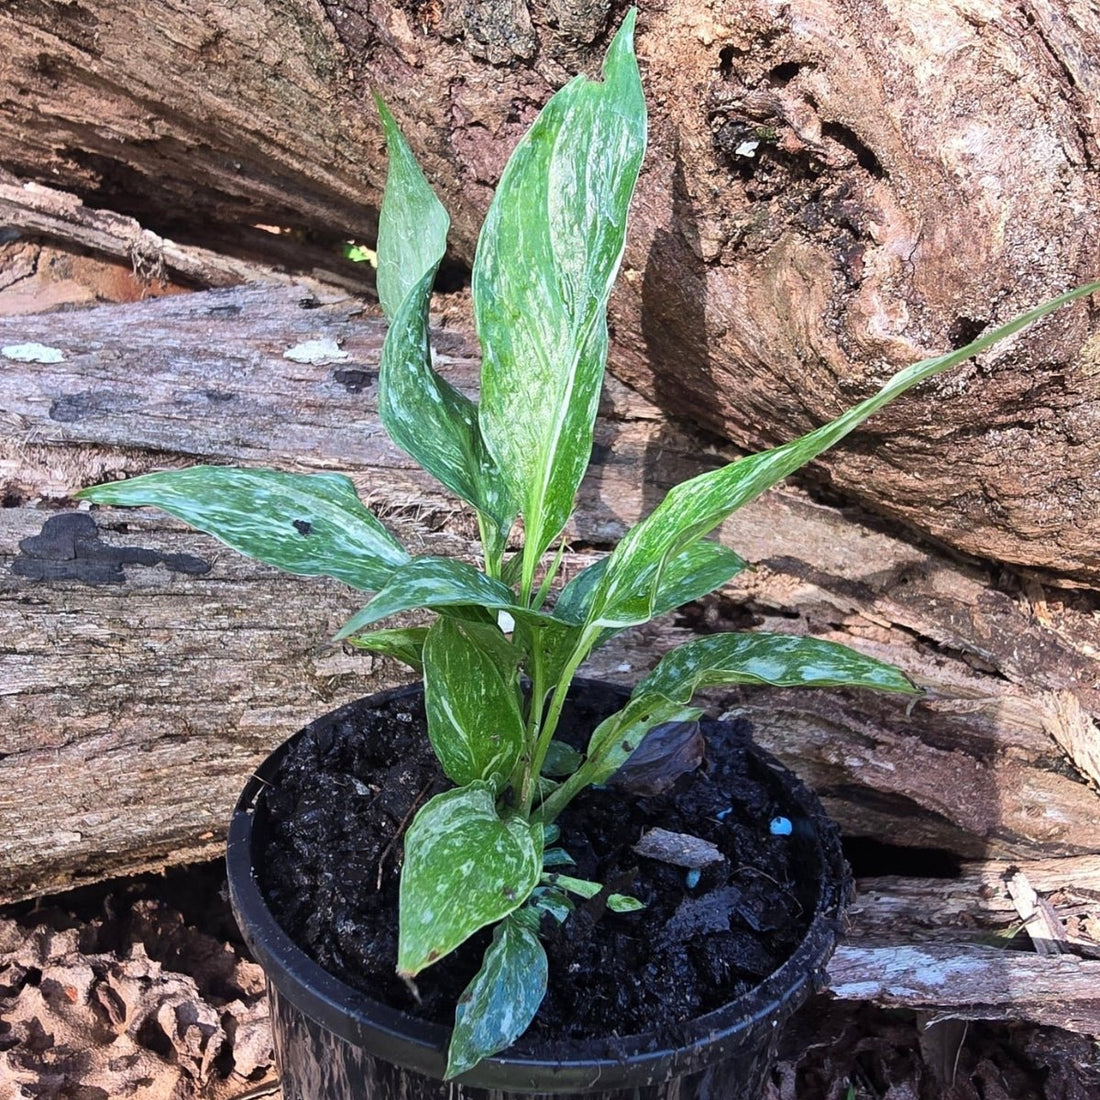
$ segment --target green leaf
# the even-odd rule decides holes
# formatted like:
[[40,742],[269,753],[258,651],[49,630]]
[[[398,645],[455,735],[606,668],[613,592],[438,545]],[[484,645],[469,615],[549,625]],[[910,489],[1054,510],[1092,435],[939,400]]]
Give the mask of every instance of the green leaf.
[[575,909],[575,905],[565,892],[549,886],[538,886],[533,892],[531,898],[534,907],[551,915],[561,925]]
[[592,881],[577,878],[558,873],[550,873],[542,875],[542,881],[545,883],[587,899],[595,897],[603,888],[602,884]]
[[605,557],[592,563],[570,580],[562,589],[555,603],[553,610],[554,617],[566,623],[582,627],[587,618],[593,597],[601,582],[608,566],[609,558]]
[[542,775],[554,778],[559,778],[573,774],[583,761],[582,755],[569,745],[561,741],[554,740],[549,745],[541,771]]
[[517,816],[502,820],[496,810],[492,786],[480,781],[436,795],[418,812],[407,832],[400,886],[398,972],[410,977],[449,953],[480,928],[502,919],[524,902],[540,879],[543,828]]
[[264,469],[197,466],[186,469],[156,473],[84,489],[75,496],[101,504],[132,506],[154,506],[223,541],[237,551],[296,575],[330,575],[356,588],[367,590],[383,588],[393,570],[411,560],[401,544],[362,504],[350,479],[336,474],[299,475]]
[[627,913],[636,912],[646,908],[645,903],[636,898],[628,895],[616,894],[610,894],[607,900],[607,906],[612,912],[619,913]]
[[645,147],[645,104],[632,44],[634,13],[629,14],[615,38],[604,63],[602,84],[579,76],[552,98],[507,163],[481,233],[475,259],[472,286],[474,312],[483,352],[480,417],[482,432],[525,522],[524,579],[526,592],[539,557],[565,524],[591,453],[592,433],[607,348],[606,303],[624,248],[626,216]]
[[[748,566],[738,554],[715,542],[700,541],[690,545],[666,562],[655,585],[640,587],[633,600],[624,600],[623,605],[631,609],[641,622],[676,609],[691,601],[699,599],[725,584]],[[602,582],[611,560],[604,557],[584,570],[565,586],[553,610],[553,617],[570,623],[583,624],[588,616],[595,593]],[[619,631],[615,627],[602,632],[597,645],[602,644]]]
[[380,630],[347,638],[348,643],[358,648],[394,658],[403,662],[419,672],[423,671],[423,647],[428,634],[428,627],[409,627]]
[[547,868],[561,866],[571,866],[575,865],[575,861],[564,848],[551,848],[544,851],[543,860],[543,867]]
[[430,629],[424,649],[425,695],[429,737],[445,773],[459,786],[483,779],[499,792],[519,760],[525,744],[525,727],[520,705],[518,669],[519,656],[496,627],[441,617]]
[[665,563],[714,528],[729,515],[842,439],[873,413],[916,384],[987,349],[1050,312],[1074,300],[1100,290],[1099,281],[1063,294],[1024,314],[955,351],[916,363],[898,372],[876,395],[854,407],[833,421],[788,444],[743,459],[680,484],[671,489],[652,514],[629,531],[612,554],[591,600],[587,622],[591,625],[619,628],[646,621],[650,597],[642,595],[659,586]]
[[546,955],[537,935],[538,918],[532,910],[523,910],[508,917],[495,929],[492,943],[486,952],[481,967],[458,1001],[444,1079],[448,1080],[472,1068],[483,1059],[509,1046],[527,1029],[544,997],[547,988],[548,968]]
[[497,612],[506,611],[516,622],[551,633],[580,631],[544,612],[531,610],[518,604],[514,592],[507,586],[466,563],[452,559],[424,556],[409,560],[390,574],[387,583],[366,606],[344,625],[335,638],[341,640],[384,618],[405,611],[422,607],[476,609],[486,621],[497,621]]
[[589,786],[604,783],[622,767],[652,729],[667,722],[693,722],[703,713],[662,695],[650,693],[643,695],[636,689],[626,706],[600,723],[590,737],[585,762],[540,804],[537,817],[544,822],[552,822],[576,795]]
[[378,290],[384,311],[391,322],[382,351],[379,382],[379,415],[390,437],[419,464],[482,514],[488,554],[498,561],[516,510],[505,498],[505,487],[482,440],[476,405],[431,369],[428,310],[434,277],[445,250],[448,217],[419,168],[408,145],[382,101],[376,99],[386,135],[389,166],[379,225],[378,258]]
[[426,556],[412,559],[391,573],[386,584],[367,605],[343,626],[336,636],[337,640],[343,639],[384,618],[408,610],[427,607],[436,608],[471,606],[495,610],[505,610],[515,614],[525,614],[524,610],[515,606],[515,595],[509,588],[466,563],[451,559]]
[[391,322],[408,296],[427,273],[434,274],[444,254],[450,217],[434,193],[390,112],[377,94],[374,101],[382,121],[387,147],[388,171],[379,218],[377,248],[377,287],[379,299],[385,315]]
[[894,666],[863,655],[845,646],[819,639],[761,632],[748,634],[717,634],[697,638],[668,653],[650,674],[636,686],[631,700],[659,696],[679,703],[688,703],[695,691],[708,686],[738,684],[765,684],[783,687],[825,687],[848,686],[916,694],[920,691]]

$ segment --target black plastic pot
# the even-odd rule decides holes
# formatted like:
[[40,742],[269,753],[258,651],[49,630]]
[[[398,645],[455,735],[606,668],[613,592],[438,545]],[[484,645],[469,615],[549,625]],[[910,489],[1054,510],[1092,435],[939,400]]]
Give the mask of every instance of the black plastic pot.
[[[305,729],[270,755],[245,787],[230,824],[227,862],[231,902],[245,941],[267,975],[276,1053],[285,1100],[509,1100],[513,1097],[584,1097],[588,1100],[752,1100],[760,1094],[774,1056],[780,1026],[824,981],[824,967],[836,947],[840,917],[852,886],[836,831],[813,794],[788,770],[759,748],[751,749],[754,765],[774,780],[780,803],[795,826],[791,841],[808,878],[817,881],[815,908],[805,937],[787,962],[750,992],[680,1029],[675,1048],[651,1034],[624,1037],[605,1044],[577,1045],[553,1062],[505,1054],[486,1060],[455,1082],[441,1082],[449,1030],[387,1007],[325,972],[286,935],[269,910],[254,876],[254,848],[265,827],[263,790],[276,773],[281,757]],[[308,731],[337,723],[348,707],[319,718]],[[416,686],[374,696],[377,702],[421,690]]]

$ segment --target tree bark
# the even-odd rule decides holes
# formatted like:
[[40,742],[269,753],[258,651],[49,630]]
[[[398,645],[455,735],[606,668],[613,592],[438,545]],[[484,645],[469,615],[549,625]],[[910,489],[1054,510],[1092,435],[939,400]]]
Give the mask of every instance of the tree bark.
[[[389,661],[334,648],[325,642],[363,598],[334,582],[285,577],[153,512],[78,508],[65,500],[76,488],[107,478],[207,460],[348,472],[369,504],[417,551],[471,555],[475,530],[469,516],[386,438],[375,414],[377,363],[384,326],[350,298],[327,302],[294,287],[248,287],[51,315],[1,319],[0,433],[0,618],[4,671],[0,693],[0,899],[213,854],[242,778],[266,751],[318,713],[405,676]],[[902,665],[928,692],[916,703],[864,693],[739,690],[714,699],[716,710],[750,716],[760,739],[816,787],[847,832],[899,844],[937,847],[969,857],[1072,856],[1098,852],[1094,716],[1100,709],[1094,662],[1100,634],[1090,596],[1022,586],[1009,575],[888,533],[876,521],[788,486],[766,495],[725,524],[720,535],[757,566],[714,597],[621,637],[590,664],[592,674],[633,683],[667,648],[701,631],[758,627],[833,638]],[[677,482],[723,460],[720,452],[614,381],[605,394],[592,470],[582,489],[566,575],[590,562]],[[468,393],[478,376],[471,338],[450,304],[432,332],[439,368]],[[299,363],[301,344],[327,341],[327,357]]]
[[[637,195],[622,279],[613,302],[613,370],[661,405],[746,448],[786,440],[872,392],[890,368],[961,342],[1057,290],[1095,276],[1099,241],[1100,17],[1085,0],[901,5],[875,0],[752,2],[718,14],[690,0],[675,0],[641,12],[638,45],[652,115],[650,151]],[[366,92],[375,87],[387,97],[453,215],[451,268],[469,266],[481,218],[508,151],[552,91],[577,71],[594,72],[619,12],[606,1],[418,4],[266,0],[180,4],[88,0],[80,5],[15,3],[0,11],[0,143],[9,169],[144,220],[161,235],[255,253],[276,242],[261,226],[290,228],[313,259],[348,237],[373,240],[383,172],[382,144]],[[1094,585],[1100,577],[1100,332],[1095,311],[1082,304],[923,390],[919,396],[880,416],[845,449],[822,460],[821,475],[851,498],[966,552]]]

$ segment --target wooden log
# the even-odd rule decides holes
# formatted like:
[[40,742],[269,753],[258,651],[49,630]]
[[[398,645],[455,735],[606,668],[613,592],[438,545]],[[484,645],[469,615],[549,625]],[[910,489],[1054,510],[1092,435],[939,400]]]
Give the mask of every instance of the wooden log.
[[[0,349],[37,344],[44,363],[0,359],[0,630],[4,672],[0,684],[0,896],[10,899],[101,876],[203,857],[214,850],[241,779],[264,752],[316,714],[405,675],[388,661],[331,648],[325,641],[362,599],[336,583],[283,577],[154,512],[74,508],[67,494],[96,480],[200,461],[270,464],[288,469],[347,471],[369,501],[416,551],[471,554],[471,518],[386,438],[375,415],[375,382],[383,325],[350,299],[325,305],[307,292],[285,287],[245,287],[56,315],[0,319]],[[941,847],[972,858],[1094,854],[1097,796],[1054,739],[1067,722],[1086,743],[1095,738],[1097,622],[1086,594],[1026,591],[1010,576],[889,534],[880,524],[789,487],[769,493],[723,526],[722,537],[757,565],[717,596],[620,638],[592,661],[591,672],[631,683],[669,647],[701,630],[764,627],[834,638],[903,665],[928,691],[916,704],[864,693],[743,691],[725,694],[715,705],[753,719],[760,739],[816,786],[847,831],[897,843]],[[581,568],[681,479],[725,457],[620,384],[605,393],[593,466],[582,491],[565,572]],[[436,326],[433,341],[440,369],[467,391],[477,378],[467,326]],[[286,354],[314,339],[327,343],[329,359],[301,363]]]
[[[1032,861],[977,861],[964,864],[956,876],[940,879],[888,876],[860,880],[844,941],[829,966],[829,995],[844,1000],[869,1000],[883,1006],[916,1009],[933,1022],[948,1019],[1002,1020],[1057,1027],[1091,1036],[1100,1035],[1100,856]],[[1023,882],[1047,913],[1046,922],[1023,923],[1013,897]]]
[[[0,168],[0,219],[9,230],[18,230],[24,236],[57,241],[130,263],[136,277],[147,284],[164,283],[170,275],[190,281],[192,286],[211,287],[236,285],[247,282],[303,283],[309,266],[300,241],[287,241],[280,260],[295,260],[295,276],[272,267],[193,245],[182,245],[142,227],[135,218],[87,206],[75,194],[21,180]],[[368,266],[342,262],[337,254],[326,256],[311,272],[315,281],[329,287],[344,287],[361,293],[374,285],[373,273]],[[277,257],[281,249],[273,246],[266,251],[270,259]]]
[[[1068,0],[975,4],[946,0],[904,5],[858,0],[754,0],[720,12],[692,0],[643,6],[637,42],[652,114],[651,146],[634,209],[624,273],[612,307],[616,371],[661,405],[750,448],[792,437],[872,392],[890,368],[956,344],[1054,292],[1095,277],[1100,231],[1099,22],[1091,6]],[[297,251],[336,249],[348,237],[373,241],[383,175],[382,144],[367,92],[383,91],[454,217],[449,271],[469,268],[482,215],[510,148],[551,93],[577,71],[595,72],[620,9],[608,0],[555,0],[550,4],[319,4],[85,0],[79,4],[19,4],[0,9],[0,144],[13,171],[138,218],[162,236],[225,250],[282,247],[261,225],[292,229]],[[1086,473],[1100,466],[1100,375],[1096,316],[1083,305],[930,387],[903,412],[888,413],[822,466],[845,493],[965,551],[1094,584],[1100,579],[1100,486]]]
[[1012,937],[1029,935],[1014,903],[1011,884],[1014,877],[1021,874],[1033,890],[1044,898],[1061,924],[1071,952],[1094,958],[1100,948],[1100,857],[1094,855],[1029,861],[982,860],[964,863],[957,874],[941,878],[925,878],[898,874],[861,879],[857,885],[857,897],[850,910],[852,938],[864,946],[885,946],[910,943],[943,942],[969,942],[1007,946]]
[[829,966],[831,996],[844,1000],[869,1001],[888,1007],[899,1007],[931,1012],[933,1020],[958,1019],[1024,1021],[1094,1036],[1100,1034],[1100,962],[1066,954],[1053,957],[952,943],[867,948],[847,943],[839,947]]

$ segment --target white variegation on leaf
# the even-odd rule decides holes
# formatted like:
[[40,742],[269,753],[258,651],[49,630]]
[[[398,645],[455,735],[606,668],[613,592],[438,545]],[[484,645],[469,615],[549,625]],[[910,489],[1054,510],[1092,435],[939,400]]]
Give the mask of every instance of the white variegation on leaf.
[[521,608],[515,608],[515,595],[510,588],[466,563],[450,559],[427,556],[409,560],[407,564],[392,572],[387,583],[364,608],[349,620],[336,635],[337,640],[350,636],[389,616],[415,608],[444,608],[466,606],[523,612]]
[[662,697],[674,702],[687,703],[696,691],[709,686],[740,684],[764,684],[781,687],[857,687],[914,694],[920,691],[894,666],[864,655],[843,645],[815,638],[759,632],[716,634],[693,639],[667,654],[652,672],[636,686],[631,701]]
[[645,147],[645,102],[632,45],[634,12],[629,13],[609,49],[600,83],[579,77],[555,94],[511,156],[499,183],[479,239],[472,278],[474,312],[483,355],[480,421],[486,442],[525,519],[523,590],[529,591],[539,557],[565,525],[590,456],[593,427],[607,351],[606,303],[623,252],[627,212]]
[[425,700],[430,740],[446,775],[460,786],[484,779],[499,793],[517,765],[524,748],[525,723],[522,714],[518,667],[521,654],[510,645],[495,625],[462,622],[442,616],[430,629],[423,652],[425,675]]
[[538,938],[538,919],[535,910],[525,909],[513,913],[499,924],[479,970],[459,999],[444,1078],[450,1079],[472,1068],[481,1060],[507,1047],[527,1029],[544,997],[547,988],[548,968],[546,954]]
[[410,977],[449,953],[479,929],[502,919],[521,905],[539,881],[543,843],[543,826],[515,815],[503,820],[496,809],[492,785],[480,781],[436,795],[418,812],[408,830],[400,885],[398,971]]
[[84,489],[75,496],[100,504],[156,507],[217,538],[239,552],[297,575],[328,575],[362,590],[383,588],[393,570],[411,560],[397,539],[363,506],[349,477],[333,474],[300,475],[265,469],[198,466],[186,469],[160,472]]
[[410,148],[383,102],[376,100],[386,136],[389,165],[379,222],[378,257],[378,292],[383,309],[391,323],[383,346],[379,380],[379,415],[390,437],[446,486],[479,511],[490,558],[498,563],[516,510],[507,502],[506,483],[500,478],[482,440],[476,405],[439,375],[431,365],[428,308],[435,274],[445,251],[449,219],[412,155]]
[[381,119],[386,140],[388,166],[382,204],[379,214],[377,246],[377,288],[379,301],[386,318],[392,322],[402,305],[426,274],[434,274],[444,255],[449,224],[449,216],[425,177],[391,113],[380,97],[375,95],[375,103]]
[[[715,542],[701,540],[690,545],[664,563],[655,585],[642,583],[632,599],[623,599],[623,605],[639,623],[681,607],[716,590],[747,568],[747,563],[735,552]],[[593,598],[610,564],[611,558],[602,558],[577,575],[563,590],[554,608],[554,618],[573,624],[583,624],[588,617]],[[619,627],[602,627],[594,644],[598,647],[618,633]]]
[[971,358],[1065,304],[1100,290],[1100,283],[1092,283],[1056,297],[954,351],[913,364],[896,373],[877,394],[849,410],[835,420],[785,445],[745,458],[674,486],[649,516],[632,528],[612,553],[590,601],[587,624],[618,629],[646,621],[648,600],[638,596],[659,586],[664,564],[717,526],[732,513],[834,445],[886,404],[918,383]]

